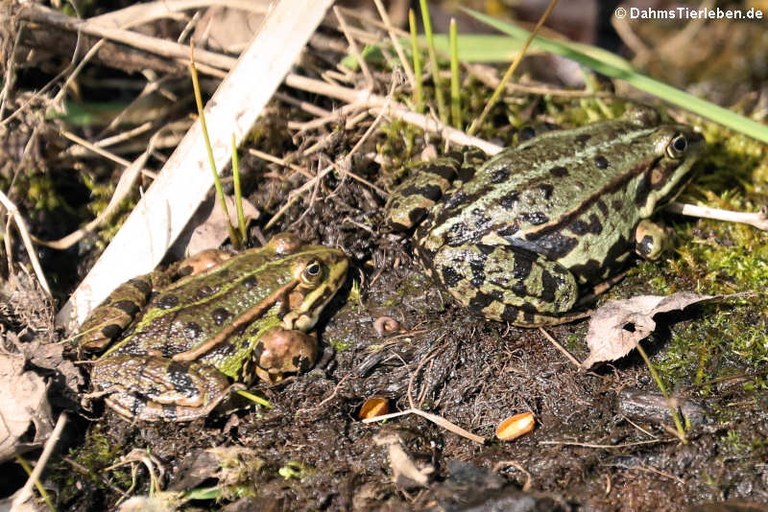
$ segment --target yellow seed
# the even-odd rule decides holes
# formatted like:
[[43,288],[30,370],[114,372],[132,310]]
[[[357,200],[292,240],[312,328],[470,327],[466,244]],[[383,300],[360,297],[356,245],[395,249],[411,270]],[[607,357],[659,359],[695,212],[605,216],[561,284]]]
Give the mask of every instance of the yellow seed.
[[359,420],[367,419],[387,414],[389,411],[389,399],[381,396],[373,396],[365,401],[358,414]]
[[535,423],[534,414],[529,411],[511,416],[502,421],[498,426],[496,430],[496,436],[499,440],[506,441],[510,441],[522,436],[530,432],[534,429]]

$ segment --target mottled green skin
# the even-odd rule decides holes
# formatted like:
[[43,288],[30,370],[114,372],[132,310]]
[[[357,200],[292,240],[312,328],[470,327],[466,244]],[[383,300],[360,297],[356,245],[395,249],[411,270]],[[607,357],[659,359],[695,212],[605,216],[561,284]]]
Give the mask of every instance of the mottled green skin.
[[405,229],[420,223],[415,233],[416,252],[427,272],[463,305],[491,319],[526,326],[553,324],[573,319],[573,312],[596,286],[618,273],[633,250],[647,256],[658,255],[660,230],[650,229],[651,223],[646,220],[638,237],[638,225],[679,191],[702,147],[702,138],[686,125],[659,124],[658,114],[649,109],[638,109],[617,120],[599,122],[573,130],[548,132],[496,155],[472,174],[457,160],[444,158],[418,168],[418,175],[402,184],[393,194],[388,207],[390,223]]
[[[229,258],[202,272],[185,277],[161,290],[144,309],[144,313],[127,335],[121,338],[95,362],[91,375],[95,393],[107,395],[106,403],[124,417],[145,420],[187,421],[207,415],[231,390],[230,380],[249,385],[257,374],[267,380],[276,375],[264,363],[265,354],[270,348],[263,343],[264,339],[293,342],[283,357],[290,360],[275,362],[273,354],[270,364],[279,364],[279,371],[303,371],[313,366],[317,343],[305,333],[313,328],[320,312],[343,283],[348,263],[342,251],[325,247],[301,245],[291,237],[291,243],[283,246],[274,239],[265,247],[251,250]],[[97,308],[84,325],[104,325],[102,331],[114,338],[115,327],[99,318],[117,309],[128,309],[119,288],[101,308]],[[126,283],[129,297],[142,278],[138,278]],[[138,305],[129,309],[143,309]]]

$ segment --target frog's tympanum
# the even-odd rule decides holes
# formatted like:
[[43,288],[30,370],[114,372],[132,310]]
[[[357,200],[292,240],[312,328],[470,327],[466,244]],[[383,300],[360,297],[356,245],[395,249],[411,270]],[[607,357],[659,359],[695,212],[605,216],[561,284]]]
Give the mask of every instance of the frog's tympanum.
[[388,205],[388,223],[397,230],[417,227],[414,235],[416,255],[430,276],[464,306],[488,318],[528,327],[566,322],[579,316],[573,314],[618,274],[633,251],[652,260],[662,251],[664,230],[647,219],[680,191],[703,144],[703,138],[686,125],[662,124],[655,110],[638,107],[619,119],[595,123],[577,129],[544,133],[512,148],[508,148],[475,169],[455,158],[442,158],[416,167],[414,174],[394,191]]
[[170,273],[155,272],[129,281],[114,291],[106,301],[94,311],[81,328],[80,345],[85,351],[100,350],[112,344],[94,363],[91,379],[96,394],[106,396],[106,403],[123,417],[144,420],[189,421],[206,415],[234,389],[250,384],[256,376],[270,382],[279,381],[285,374],[306,371],[314,365],[318,351],[316,338],[309,334],[322,310],[342,285],[349,262],[341,250],[321,246],[303,245],[294,236],[283,234],[274,237],[266,246],[234,255],[218,251],[208,251],[174,266]]

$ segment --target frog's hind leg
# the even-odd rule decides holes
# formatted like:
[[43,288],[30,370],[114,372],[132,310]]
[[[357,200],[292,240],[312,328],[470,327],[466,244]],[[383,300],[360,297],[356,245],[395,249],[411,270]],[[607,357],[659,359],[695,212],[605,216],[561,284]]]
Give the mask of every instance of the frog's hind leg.
[[128,419],[137,419],[147,421],[189,421],[206,416],[224,399],[228,397],[233,387],[225,375],[212,366],[195,363],[181,363],[157,356],[139,356],[117,355],[108,358],[95,365],[91,377],[96,394],[107,395],[105,402],[120,415]]
[[144,308],[149,301],[154,287],[163,284],[163,278],[161,272],[153,272],[132,279],[119,286],[98,306],[93,310],[80,327],[77,342],[78,349],[89,353],[102,351],[123,333]]
[[442,157],[413,166],[410,176],[394,189],[385,208],[386,214],[385,230],[399,232],[408,231],[425,219],[431,209],[453,185],[453,181],[458,177],[461,166],[461,162],[451,157]]
[[570,321],[580,317],[568,314],[578,302],[579,287],[573,274],[561,265],[531,252],[508,246],[495,246],[480,244],[468,244],[456,247],[444,246],[437,251],[432,259],[433,276],[441,281],[444,287],[463,305],[487,318],[527,327],[556,324]]

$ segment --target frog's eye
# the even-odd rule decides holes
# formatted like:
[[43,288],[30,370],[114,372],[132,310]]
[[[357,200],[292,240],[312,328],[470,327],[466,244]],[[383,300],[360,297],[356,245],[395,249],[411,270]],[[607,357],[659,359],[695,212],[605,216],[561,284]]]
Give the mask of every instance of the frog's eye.
[[684,134],[676,134],[667,146],[667,153],[671,158],[678,159],[683,157],[688,147],[688,141]]
[[314,260],[305,267],[302,273],[302,280],[307,283],[315,283],[321,279],[324,275],[325,267],[320,261]]

